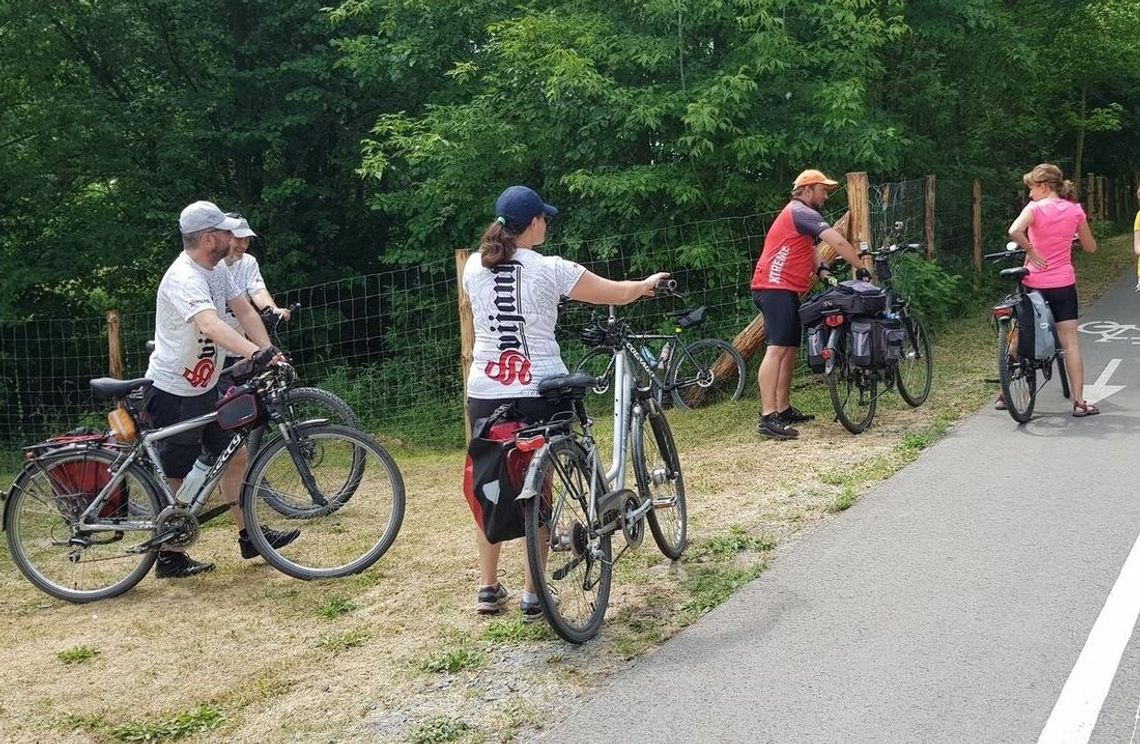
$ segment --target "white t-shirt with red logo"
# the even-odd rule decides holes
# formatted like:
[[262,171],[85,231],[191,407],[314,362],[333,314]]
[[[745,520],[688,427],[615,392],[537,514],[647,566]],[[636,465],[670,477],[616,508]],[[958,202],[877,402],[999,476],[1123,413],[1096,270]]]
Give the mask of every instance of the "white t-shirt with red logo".
[[560,297],[569,295],[586,270],[583,266],[556,256],[544,256],[530,249],[518,249],[510,261],[489,269],[483,267],[478,252],[469,258],[463,273],[463,286],[471,302],[475,335],[472,364],[467,381],[467,396],[478,399],[492,399],[538,397],[537,386],[542,379],[568,371],[560,356],[560,349],[554,335]]
[[223,260],[212,270],[202,268],[183,251],[165,273],[159,285],[156,308],[155,350],[151,354],[146,375],[160,390],[183,397],[200,395],[215,387],[220,371],[220,358],[225,351],[207,337],[199,333],[192,321],[194,316],[210,308],[223,317],[228,301],[242,295]]

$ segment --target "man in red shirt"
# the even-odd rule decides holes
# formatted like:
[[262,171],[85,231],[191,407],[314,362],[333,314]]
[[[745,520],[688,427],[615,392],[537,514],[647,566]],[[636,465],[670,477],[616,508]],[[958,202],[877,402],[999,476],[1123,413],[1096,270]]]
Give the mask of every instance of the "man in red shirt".
[[754,301],[764,317],[768,345],[758,372],[761,401],[761,410],[757,430],[761,435],[777,439],[795,439],[799,432],[790,425],[812,420],[815,416],[799,411],[790,404],[791,380],[802,334],[798,312],[800,295],[808,290],[817,277],[824,278],[827,270],[817,249],[820,240],[825,241],[853,266],[860,266],[857,252],[845,238],[825,221],[819,210],[839,184],[818,170],[809,169],[802,172],[794,181],[791,200],[774,221],[765,238],[764,247],[753,274],[751,286]]

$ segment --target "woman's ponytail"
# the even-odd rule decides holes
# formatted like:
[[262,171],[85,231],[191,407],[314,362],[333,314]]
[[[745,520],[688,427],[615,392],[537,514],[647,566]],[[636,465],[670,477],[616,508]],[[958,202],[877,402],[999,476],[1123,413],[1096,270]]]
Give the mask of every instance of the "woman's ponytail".
[[1076,202],[1078,199],[1076,189],[1072,181],[1065,179],[1058,190],[1058,196],[1069,201]]
[[486,228],[480,244],[481,264],[486,268],[492,268],[510,260],[516,251],[515,236],[507,230],[504,219],[498,218]]

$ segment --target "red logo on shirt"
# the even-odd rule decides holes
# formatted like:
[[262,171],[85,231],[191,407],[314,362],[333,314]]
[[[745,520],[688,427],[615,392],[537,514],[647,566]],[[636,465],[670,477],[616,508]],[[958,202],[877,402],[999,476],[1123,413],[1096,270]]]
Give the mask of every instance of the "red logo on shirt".
[[515,350],[507,350],[502,352],[497,362],[493,360],[488,362],[485,367],[485,373],[488,377],[497,381],[503,385],[509,385],[517,381],[525,385],[530,383],[532,379],[530,360],[521,353]]
[[215,364],[213,358],[207,358],[199,361],[192,371],[190,368],[184,368],[182,375],[192,387],[199,388],[205,388],[212,378],[215,370]]

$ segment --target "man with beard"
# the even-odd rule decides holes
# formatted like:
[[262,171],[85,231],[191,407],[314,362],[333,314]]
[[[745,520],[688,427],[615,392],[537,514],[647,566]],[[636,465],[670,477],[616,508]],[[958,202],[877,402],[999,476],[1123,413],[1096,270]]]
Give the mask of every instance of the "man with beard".
[[[791,377],[803,333],[798,312],[800,295],[808,290],[817,276],[824,279],[827,269],[816,246],[820,240],[826,241],[844,259],[856,268],[861,266],[857,252],[845,238],[825,221],[819,211],[838,183],[826,177],[821,171],[809,169],[802,172],[794,181],[791,200],[777,217],[766,235],[762,254],[756,265],[751,283],[754,302],[764,317],[768,345],[757,374],[762,405],[756,431],[763,436],[775,439],[795,439],[799,432],[790,425],[814,420],[814,416],[800,411],[790,404]],[[859,279],[870,275],[860,267],[855,274]]]
[[[259,316],[232,280],[223,260],[229,251],[232,233],[242,222],[226,216],[215,204],[201,200],[186,207],[180,217],[183,250],[167,270],[159,285],[156,307],[155,347],[145,376],[155,382],[148,390],[145,408],[152,427],[161,428],[213,411],[218,398],[219,359],[224,349],[239,357],[266,361],[277,356]],[[210,461],[223,451],[231,437],[214,424],[159,441],[157,445],[161,465],[175,493],[200,455]],[[220,481],[222,495],[239,530],[239,548],[244,559],[258,555],[245,533],[237,502],[249,455],[243,447],[237,452]],[[155,574],[160,578],[187,577],[213,569],[213,564],[197,562],[181,551],[159,550]],[[276,548],[297,539],[298,529],[281,532],[262,530]],[[230,327],[222,318],[228,302],[249,339]]]
[[[279,307],[268,289],[262,276],[257,258],[248,252],[252,238],[259,237],[251,228],[247,219],[237,212],[227,212],[226,217],[239,219],[239,224],[233,231],[229,250],[224,262],[238,291],[242,292],[267,324],[272,320],[290,320],[291,314],[288,309]],[[243,333],[243,328],[231,308],[223,317],[229,326],[239,333]],[[240,360],[228,354],[224,363],[227,367]],[[276,317],[264,314],[270,310]]]

